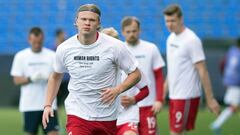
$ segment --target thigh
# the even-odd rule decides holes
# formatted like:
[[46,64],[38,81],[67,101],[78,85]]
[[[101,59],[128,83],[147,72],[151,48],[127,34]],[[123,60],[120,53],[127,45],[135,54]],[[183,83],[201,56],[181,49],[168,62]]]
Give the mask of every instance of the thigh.
[[173,131],[177,133],[180,133],[186,130],[192,130],[194,127],[198,110],[199,103],[200,99],[198,96],[197,98],[182,100],[170,100],[169,114],[170,120],[170,127],[171,131]]
[[68,135],[92,135],[92,133],[91,128],[93,128],[89,125],[88,121],[86,121],[76,116],[70,115],[68,115],[67,118],[67,122],[66,126],[67,132]]
[[41,124],[42,115],[42,111],[28,111],[30,112],[25,112],[23,113],[24,119],[24,131],[28,133],[35,134],[37,134],[39,125]]
[[133,134],[138,135],[138,127],[136,123],[128,123],[121,125],[117,126],[117,134],[115,135],[125,135],[125,133],[131,131]]
[[240,89],[237,87],[229,87],[226,92],[224,99],[224,102],[229,105],[239,106],[240,102]]
[[190,107],[188,115],[188,118],[186,124],[186,130],[189,131],[194,129],[197,116],[199,106],[200,98],[193,98],[195,99],[191,99],[190,103]]
[[174,100],[170,99],[169,110],[169,122],[171,131],[173,131],[179,133],[183,131],[184,129],[184,118],[185,106],[186,100]]
[[156,117],[151,110],[152,106],[147,106],[149,107],[140,107],[140,117],[139,130],[139,134],[142,135],[155,135],[156,133],[156,125],[157,127]]
[[93,135],[116,135],[117,129],[116,124],[116,120],[112,121],[97,121],[91,122],[91,124],[94,128]]

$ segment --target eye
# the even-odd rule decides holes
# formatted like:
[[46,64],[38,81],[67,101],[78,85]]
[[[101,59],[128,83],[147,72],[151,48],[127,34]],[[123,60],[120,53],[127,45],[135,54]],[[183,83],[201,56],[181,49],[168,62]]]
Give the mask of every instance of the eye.
[[92,22],[96,22],[96,20],[94,19],[88,19]]
[[88,20],[85,18],[80,18],[80,20],[84,21]]

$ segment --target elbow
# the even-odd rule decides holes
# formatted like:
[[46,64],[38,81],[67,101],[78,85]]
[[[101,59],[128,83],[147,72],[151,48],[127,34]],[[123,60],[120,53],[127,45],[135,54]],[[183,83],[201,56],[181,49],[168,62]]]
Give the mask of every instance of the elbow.
[[13,78],[13,84],[16,85],[20,85],[20,84],[18,80],[19,79]]

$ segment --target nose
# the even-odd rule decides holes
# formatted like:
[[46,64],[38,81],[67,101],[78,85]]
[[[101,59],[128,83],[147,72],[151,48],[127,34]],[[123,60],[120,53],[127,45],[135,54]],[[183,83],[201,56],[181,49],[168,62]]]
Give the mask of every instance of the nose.
[[85,23],[85,25],[90,25],[90,21],[88,20],[86,20]]

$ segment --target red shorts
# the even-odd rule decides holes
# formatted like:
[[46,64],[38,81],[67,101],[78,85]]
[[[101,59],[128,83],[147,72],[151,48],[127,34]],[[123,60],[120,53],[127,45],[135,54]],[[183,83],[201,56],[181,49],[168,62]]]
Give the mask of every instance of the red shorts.
[[140,116],[139,131],[139,135],[155,135],[157,131],[156,130],[157,124],[156,117],[151,110],[152,106],[149,106],[145,107],[140,107]]
[[138,135],[138,128],[137,124],[133,123],[128,123],[121,125],[117,126],[117,134],[115,135],[124,135],[125,132],[130,131],[131,131],[137,134]]
[[68,135],[116,135],[116,121],[91,121],[85,120],[79,117],[72,115],[68,115],[67,118],[67,124],[66,126]]
[[188,131],[194,129],[196,118],[198,110],[199,105],[200,97],[196,97],[198,98],[186,99],[187,100],[170,99],[169,115],[170,121],[170,127],[171,131],[177,132],[181,132],[186,130]]

